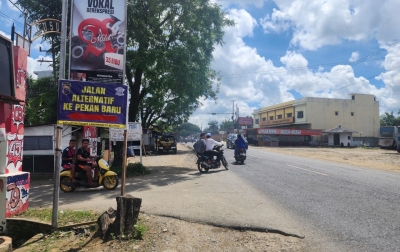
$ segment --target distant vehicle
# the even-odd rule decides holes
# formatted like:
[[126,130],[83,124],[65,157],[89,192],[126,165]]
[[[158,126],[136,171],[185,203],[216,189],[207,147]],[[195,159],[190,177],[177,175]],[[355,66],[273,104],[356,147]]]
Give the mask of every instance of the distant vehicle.
[[[236,147],[235,144],[235,142],[237,138],[237,134],[232,133],[230,134],[229,134],[226,141],[226,145],[229,150],[229,148],[234,149]],[[245,141],[246,145],[246,149],[248,149],[248,142],[246,138],[242,135],[242,136]]]
[[398,146],[399,140],[398,141],[399,134],[399,127],[397,126],[383,126],[381,127],[380,128],[380,135],[378,144],[381,149],[397,149],[399,153],[400,151]]
[[177,152],[177,144],[175,139],[173,135],[162,135],[159,141],[158,152],[161,153],[165,151],[167,152],[172,151],[175,155]]

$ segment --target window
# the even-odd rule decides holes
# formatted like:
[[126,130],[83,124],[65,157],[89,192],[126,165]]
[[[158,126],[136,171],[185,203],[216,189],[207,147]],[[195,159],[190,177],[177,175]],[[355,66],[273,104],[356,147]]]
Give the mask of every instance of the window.
[[303,111],[298,111],[297,114],[297,118],[303,118]]
[[290,118],[292,117],[292,113],[287,113],[287,116],[285,117]]
[[354,116],[354,112],[351,112],[351,116]]
[[337,111],[335,111],[335,115],[338,115],[340,113]]
[[351,140],[351,136],[348,136],[348,140]]
[[24,139],[24,147],[23,145],[24,150],[53,150],[53,137],[51,136],[25,136]]
[[261,121],[266,121],[266,117],[265,117],[261,119],[263,120]]
[[274,116],[270,116],[269,119],[270,120],[274,120]]
[[278,119],[282,119],[282,115],[278,115],[277,118]]
[[259,119],[255,119],[255,124],[259,124]]
[[355,100],[355,95],[352,95],[352,100]]

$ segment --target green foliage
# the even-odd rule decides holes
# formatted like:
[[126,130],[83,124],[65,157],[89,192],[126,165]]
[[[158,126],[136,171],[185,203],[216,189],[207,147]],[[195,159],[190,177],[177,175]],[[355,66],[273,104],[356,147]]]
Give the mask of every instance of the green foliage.
[[[148,174],[150,174],[150,172],[144,165],[139,162],[134,162],[136,163],[129,163],[127,166],[126,176],[129,177],[138,176]],[[115,172],[120,176],[122,175],[122,170],[121,166],[113,166],[112,165],[111,170]]]
[[144,234],[147,229],[143,224],[137,223],[139,224],[134,225],[134,238],[137,239],[143,239]]
[[201,131],[201,130],[197,125],[189,123],[190,122],[186,122],[175,128],[175,132],[176,132],[182,137],[186,137],[192,135],[198,135]]
[[53,83],[52,78],[42,78],[35,80],[29,77],[27,85],[27,98],[25,114],[25,125],[34,125],[55,123],[57,119],[58,97],[58,87]]
[[[97,220],[99,214],[95,212],[90,211],[72,210],[63,210],[58,212],[58,224],[61,226],[72,223],[79,223],[93,221]],[[51,223],[52,219],[52,209],[48,208],[43,209],[39,209],[29,208],[28,210],[16,216],[16,217],[32,219],[36,219],[44,222]]]
[[[381,117],[380,122],[380,126],[400,126],[400,116],[397,116],[397,117],[393,114],[393,110],[391,113],[385,112]],[[399,112],[396,114],[400,115],[400,109]]]
[[208,0],[167,0],[163,1],[149,0],[129,0],[128,7],[128,25],[127,30],[128,42],[127,63],[126,69],[131,95],[131,100],[129,110],[129,121],[135,121],[140,117],[144,128],[155,124],[163,129],[179,125],[186,121],[190,115],[200,104],[198,99],[202,97],[216,100],[219,84],[219,79],[216,72],[210,69],[210,64],[213,59],[212,53],[215,45],[223,43],[224,27],[233,25],[233,21],[226,19],[225,14],[217,5]]

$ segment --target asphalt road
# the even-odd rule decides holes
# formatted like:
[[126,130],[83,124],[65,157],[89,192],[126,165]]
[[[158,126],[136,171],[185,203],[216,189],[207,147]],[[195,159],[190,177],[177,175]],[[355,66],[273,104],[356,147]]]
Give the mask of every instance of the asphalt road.
[[400,251],[400,174],[355,167],[309,159],[249,148],[245,165],[234,165],[233,150],[226,150],[225,154],[229,163],[233,163],[230,167],[230,171],[234,172],[262,193],[280,207],[285,210],[301,224],[303,232],[315,251]]

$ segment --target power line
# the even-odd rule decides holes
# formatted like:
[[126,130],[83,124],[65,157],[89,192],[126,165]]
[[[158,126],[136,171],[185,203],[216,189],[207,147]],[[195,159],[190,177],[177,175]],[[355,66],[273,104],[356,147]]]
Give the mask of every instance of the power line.
[[[359,83],[364,81],[365,80],[362,80],[355,82],[351,84],[344,86],[341,87],[330,91],[331,92],[335,91],[351,86]],[[367,80],[374,78],[382,74],[380,73],[381,74],[377,74],[373,76],[371,76],[367,78],[363,77]],[[400,68],[400,67],[397,67],[386,71],[385,73],[387,73],[395,70]]]
[[23,27],[25,26],[21,23],[15,20],[2,12],[0,12],[0,16],[1,16],[9,20],[22,27]]

